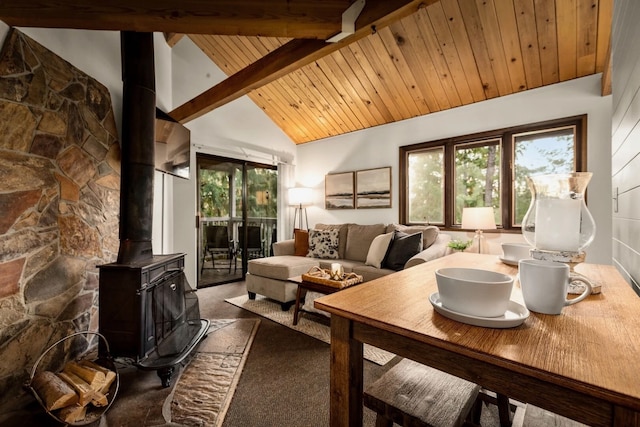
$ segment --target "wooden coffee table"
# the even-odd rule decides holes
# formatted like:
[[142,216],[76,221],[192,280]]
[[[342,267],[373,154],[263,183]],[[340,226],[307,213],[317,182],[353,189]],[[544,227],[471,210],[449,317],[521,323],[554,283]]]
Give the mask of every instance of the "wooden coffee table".
[[307,291],[312,291],[324,294],[330,294],[358,285],[356,284],[341,288],[303,280],[301,275],[287,279],[289,281],[298,284],[294,309],[293,325],[297,325],[300,311],[305,311],[300,309],[300,302],[305,296]]

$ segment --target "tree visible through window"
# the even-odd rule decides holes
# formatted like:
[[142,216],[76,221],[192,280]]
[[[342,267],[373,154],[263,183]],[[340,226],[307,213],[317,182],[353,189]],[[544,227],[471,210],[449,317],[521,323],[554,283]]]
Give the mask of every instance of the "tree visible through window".
[[410,203],[409,204],[409,212],[410,222],[421,223],[443,223],[444,219],[444,149],[441,147],[433,149],[413,152],[409,154],[409,186],[408,190]]
[[586,115],[529,125],[401,147],[400,152],[400,200],[401,204],[400,221],[406,224],[434,224],[446,227],[456,227],[460,226],[463,207],[494,207],[496,224],[504,229],[518,229],[530,203],[532,197],[525,177],[541,174],[583,171],[586,166],[586,141],[584,137],[586,126]]
[[563,128],[518,134],[513,136],[514,168],[514,225],[520,225],[526,213],[531,201],[531,193],[526,181],[526,177],[540,174],[561,173],[568,173],[574,171],[575,157],[575,128],[571,126]]
[[463,207],[495,207],[497,225],[502,224],[499,217],[500,205],[500,151],[499,140],[491,139],[477,143],[461,144],[455,146],[455,224],[461,224]]

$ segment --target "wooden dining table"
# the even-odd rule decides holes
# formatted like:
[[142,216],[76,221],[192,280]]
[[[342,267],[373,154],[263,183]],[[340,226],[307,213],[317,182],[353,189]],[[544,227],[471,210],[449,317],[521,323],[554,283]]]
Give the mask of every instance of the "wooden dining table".
[[363,342],[476,383],[487,389],[545,409],[592,426],[640,426],[640,298],[612,265],[583,264],[577,266],[576,271],[601,284],[601,293],[590,296],[581,302],[565,307],[561,315],[546,315],[533,312],[519,326],[504,328],[474,326],[447,318],[434,310],[429,298],[437,289],[435,270],[446,267],[466,267],[496,271],[516,276],[518,268],[502,263],[496,255],[456,253],[315,300],[315,307],[331,313],[330,412],[331,426],[362,426]]

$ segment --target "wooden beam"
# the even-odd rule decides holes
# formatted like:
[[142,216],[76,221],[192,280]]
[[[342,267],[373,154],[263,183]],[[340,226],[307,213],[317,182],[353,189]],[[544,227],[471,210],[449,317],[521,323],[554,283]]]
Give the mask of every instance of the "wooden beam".
[[164,36],[167,43],[170,47],[173,47],[183,38],[184,34],[172,33],[164,33]]
[[601,96],[606,96],[612,94],[612,81],[611,77],[612,73],[611,58],[611,50],[609,45],[606,56],[605,61],[604,68],[602,72],[601,83]]
[[373,32],[415,12],[421,8],[440,0],[406,0],[390,2],[386,0],[367,0],[366,6],[357,21],[355,33],[336,43],[327,43],[321,40],[306,40],[294,39],[199,95],[170,112],[169,116],[182,123],[186,123],[236,99],[289,73],[338,50],[369,35]]
[[351,4],[352,0],[263,0],[220,0],[214,1],[192,0],[113,0],[97,2],[93,0],[3,0],[0,4],[0,19],[10,26],[151,32],[260,36],[324,39],[340,31],[342,14]]

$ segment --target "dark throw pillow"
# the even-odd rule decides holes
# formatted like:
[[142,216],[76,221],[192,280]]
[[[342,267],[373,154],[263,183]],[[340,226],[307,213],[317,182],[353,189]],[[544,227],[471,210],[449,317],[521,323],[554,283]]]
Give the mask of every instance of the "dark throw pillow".
[[396,271],[399,271],[403,269],[406,262],[412,257],[422,251],[423,237],[421,232],[409,234],[398,231],[394,231],[394,236],[386,256],[382,263],[382,267]]

